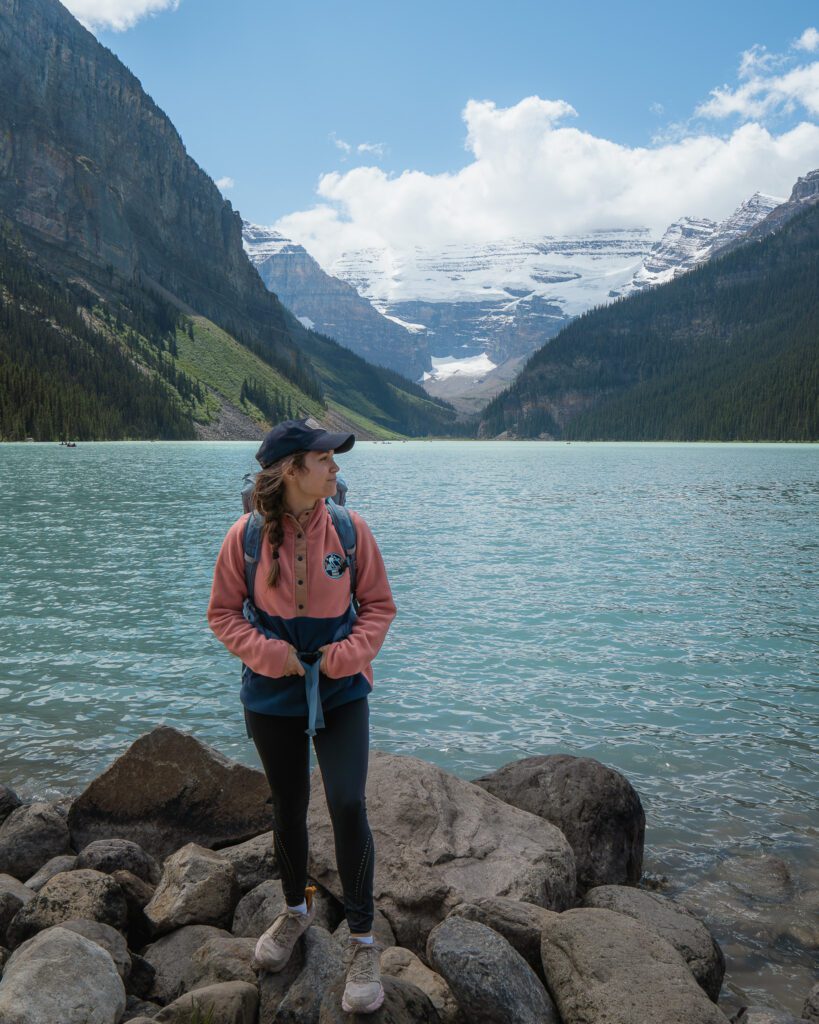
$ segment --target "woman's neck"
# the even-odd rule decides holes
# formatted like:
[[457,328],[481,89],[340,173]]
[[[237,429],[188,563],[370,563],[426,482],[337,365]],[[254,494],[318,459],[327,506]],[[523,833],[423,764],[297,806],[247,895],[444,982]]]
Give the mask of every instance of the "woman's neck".
[[291,516],[297,520],[304,516],[305,513],[310,512],[314,509],[318,499],[300,499],[294,496],[292,499],[288,498],[285,502],[285,509]]

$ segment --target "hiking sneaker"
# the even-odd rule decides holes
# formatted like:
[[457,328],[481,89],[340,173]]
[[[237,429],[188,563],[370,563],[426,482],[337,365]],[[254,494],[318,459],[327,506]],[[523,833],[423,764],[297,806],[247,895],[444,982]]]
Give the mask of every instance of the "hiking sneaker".
[[307,904],[307,914],[286,907],[277,915],[272,924],[259,939],[255,948],[255,962],[261,968],[270,972],[277,972],[285,967],[298,940],[311,924],[315,916],[316,907],[312,897],[316,890],[315,886],[308,886],[304,893]]
[[344,954],[344,962],[347,969],[345,987],[342,999],[342,1008],[345,1012],[364,1013],[374,1012],[382,1005],[384,998],[384,990],[381,983],[380,962],[380,949],[375,943],[369,945],[350,939],[347,944]]

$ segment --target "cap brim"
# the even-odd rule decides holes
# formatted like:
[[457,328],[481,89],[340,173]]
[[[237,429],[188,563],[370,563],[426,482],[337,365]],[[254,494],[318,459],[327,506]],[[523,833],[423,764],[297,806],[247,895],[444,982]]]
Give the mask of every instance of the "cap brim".
[[308,450],[319,451],[323,451],[332,450],[336,453],[344,453],[350,450],[354,446],[355,440],[355,434],[336,433],[324,432],[308,445]]

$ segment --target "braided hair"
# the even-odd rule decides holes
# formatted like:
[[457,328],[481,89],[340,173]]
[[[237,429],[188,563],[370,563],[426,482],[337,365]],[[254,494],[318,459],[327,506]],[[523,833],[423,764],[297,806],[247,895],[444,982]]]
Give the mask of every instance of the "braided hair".
[[270,587],[276,587],[279,579],[279,549],[284,537],[283,516],[286,510],[285,503],[286,492],[284,474],[290,468],[303,469],[306,451],[300,451],[280,459],[271,465],[261,470],[257,476],[252,498],[253,507],[264,519],[262,530],[263,538],[267,539],[272,547],[272,563],[267,582]]

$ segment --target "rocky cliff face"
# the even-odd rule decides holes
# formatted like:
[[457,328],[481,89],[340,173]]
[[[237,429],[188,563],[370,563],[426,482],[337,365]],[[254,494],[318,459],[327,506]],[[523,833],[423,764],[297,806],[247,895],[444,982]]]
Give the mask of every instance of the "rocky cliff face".
[[244,222],[243,229],[244,249],[267,287],[308,327],[333,338],[370,361],[393,369],[416,381],[431,368],[424,329],[414,331],[396,323],[381,314],[349,284],[327,274],[304,248],[272,229]]
[[264,287],[242,251],[241,220],[210,179],[189,156],[172,123],[143,90],[138,80],[55,0],[0,0],[0,212],[18,224],[35,251],[61,270],[104,284],[106,273],[154,286],[229,327],[248,332],[279,330],[278,344],[289,345],[282,308]]

